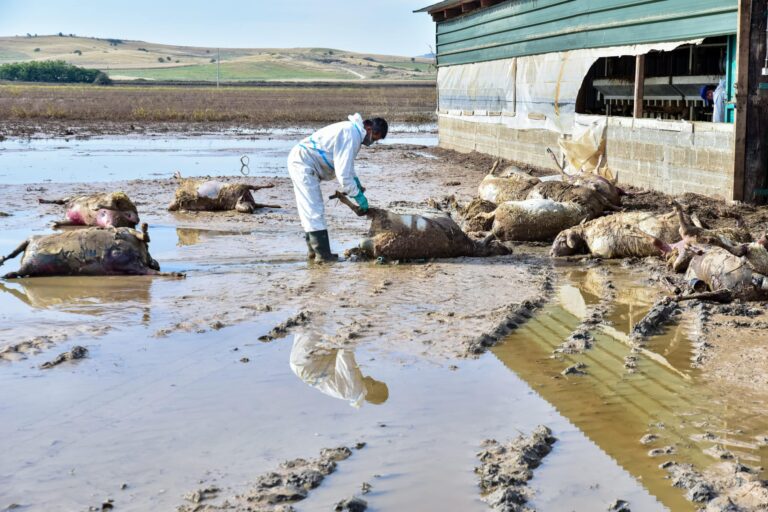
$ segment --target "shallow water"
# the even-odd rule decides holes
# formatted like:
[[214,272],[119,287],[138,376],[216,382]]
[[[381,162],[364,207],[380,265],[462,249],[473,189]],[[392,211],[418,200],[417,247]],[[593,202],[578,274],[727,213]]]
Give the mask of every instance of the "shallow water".
[[[501,345],[476,360],[455,357],[464,340],[490,328],[487,312],[532,297],[550,260],[533,258],[461,259],[413,265],[340,264],[328,267],[308,266],[296,220],[283,212],[245,216],[210,216],[164,212],[171,190],[135,183],[135,191],[142,191],[142,219],[150,222],[151,252],[165,271],[187,272],[186,279],[139,277],[63,277],[0,281],[0,339],[4,344],[34,337],[51,336],[40,348],[20,351],[17,360],[0,361],[0,509],[16,502],[35,510],[81,510],[112,497],[118,510],[171,510],[183,502],[183,495],[211,482],[223,489],[221,499],[244,490],[257,476],[289,458],[316,456],[321,448],[367,442],[296,509],[328,511],[333,503],[357,493],[365,480],[374,487],[365,497],[373,510],[484,511],[473,470],[482,440],[491,437],[505,441],[542,423],[551,427],[559,440],[531,481],[538,510],[605,510],[614,499],[628,500],[635,511],[692,510],[657,467],[666,458],[705,465],[715,460],[701,452],[715,443],[701,440],[706,431],[752,466],[761,464],[768,454],[752,437],[768,431],[766,419],[748,397],[721,397],[690,368],[689,324],[685,321],[649,342],[633,375],[623,368],[627,332],[646,312],[658,294],[630,270],[610,266],[608,275],[616,285],[616,301],[593,349],[582,355],[552,358],[552,352],[602,297],[606,274],[579,267],[558,267],[555,299]],[[282,162],[293,140],[175,138],[153,141],[114,137],[123,161],[104,147],[78,156],[72,146],[57,153],[55,140],[29,172],[62,182],[86,179],[83,174],[52,173],[39,167],[61,155],[90,170],[102,161],[123,169],[120,178],[149,177],[141,158],[167,166],[178,161],[237,162],[242,144],[265,144],[251,163]],[[425,187],[423,168],[442,164],[434,158],[395,160],[396,151],[373,152],[366,164],[379,201],[402,199],[402,175]],[[0,223],[0,253],[6,254],[28,235],[48,232],[47,223],[61,213],[48,206],[16,211]],[[329,206],[334,251],[353,246],[368,226],[341,209]],[[308,325],[269,343],[258,339],[277,324],[304,309],[313,313]],[[37,366],[78,343],[90,349],[89,358],[43,371]],[[586,361],[588,376],[565,378],[559,373],[574,361]],[[678,455],[650,459],[648,449],[675,443]],[[662,437],[655,445],[641,446],[637,440],[650,430]],[[292,200],[289,186],[270,190],[286,205]],[[15,184],[37,181],[14,173]],[[438,190],[446,178],[434,172]],[[0,150],[0,173],[8,155]],[[14,270],[17,262],[7,262],[1,270]],[[364,381],[368,399],[359,400]]]
[[[96,137],[85,139],[8,139],[0,142],[0,184],[103,182],[137,179],[170,178],[178,170],[186,177],[203,176],[237,175],[242,171],[253,177],[267,177],[284,176],[287,154],[296,142],[312,132],[297,130],[296,133],[276,132],[258,132],[246,138],[236,133],[232,137],[210,136],[182,137],[157,135],[152,137]],[[431,146],[437,145],[436,133],[409,131],[394,132],[379,144],[413,144]],[[248,156],[250,166],[245,170],[239,159],[244,155]]]

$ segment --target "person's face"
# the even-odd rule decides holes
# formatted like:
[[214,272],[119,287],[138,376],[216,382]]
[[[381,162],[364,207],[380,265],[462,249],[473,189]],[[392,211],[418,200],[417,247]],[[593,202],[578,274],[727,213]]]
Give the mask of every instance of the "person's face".
[[379,133],[373,131],[371,127],[365,127],[366,134],[362,143],[367,146],[371,145],[382,138]]
[[714,91],[712,89],[708,89],[706,94],[706,98],[708,101],[712,101],[713,99],[713,95]]

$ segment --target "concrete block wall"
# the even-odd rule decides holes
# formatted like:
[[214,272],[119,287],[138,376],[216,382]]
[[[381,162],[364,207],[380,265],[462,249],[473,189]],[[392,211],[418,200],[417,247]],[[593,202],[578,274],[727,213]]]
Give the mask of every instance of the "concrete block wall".
[[672,194],[690,192],[730,200],[733,196],[734,134],[732,124],[719,123],[666,121],[647,119],[609,118],[606,130],[606,161],[610,168],[619,172],[619,182]]
[[[733,187],[734,134],[732,124],[697,123],[612,117],[608,119],[606,130],[606,163],[614,172],[618,172],[620,183],[672,194],[690,192],[725,199],[732,199]],[[478,123],[454,117],[439,116],[439,146],[463,152],[476,151],[543,168],[555,169],[553,162],[546,152],[547,146],[557,151],[559,134],[545,130],[518,130],[495,123]]]
[[462,152],[468,152],[475,151],[543,168],[555,170],[553,160],[546,153],[547,146],[558,151],[557,141],[560,134],[545,130],[519,130],[507,127],[498,123],[486,123],[472,122],[455,117],[439,116],[438,121],[439,146]]

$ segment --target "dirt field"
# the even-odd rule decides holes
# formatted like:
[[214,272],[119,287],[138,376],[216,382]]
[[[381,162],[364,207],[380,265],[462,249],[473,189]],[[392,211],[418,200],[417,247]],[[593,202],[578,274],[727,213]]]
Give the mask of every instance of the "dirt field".
[[[60,206],[36,204],[37,198],[116,189],[126,191],[150,226],[150,251],[166,271],[186,272],[186,278],[43,278],[1,282],[0,385],[6,420],[1,430],[0,507],[16,503],[36,509],[80,509],[112,501],[123,510],[170,509],[177,506],[215,510],[255,495],[275,473],[286,475],[294,464],[308,495],[298,509],[326,510],[343,498],[359,494],[377,510],[485,510],[473,471],[484,438],[510,439],[546,423],[559,440],[529,483],[531,504],[539,510],[604,510],[621,498],[637,510],[695,510],[686,493],[705,484],[740,504],[764,491],[755,481],[764,471],[715,467],[717,463],[737,461],[750,469],[765,465],[768,423],[763,411],[768,385],[762,374],[766,357],[764,303],[684,307],[679,319],[641,347],[627,341],[632,328],[665,293],[663,264],[657,258],[610,263],[592,259],[552,261],[544,244],[517,245],[511,256],[384,264],[345,262],[330,266],[308,265],[289,180],[277,171],[273,177],[221,178],[277,186],[256,192],[256,200],[283,206],[254,214],[167,212],[176,184],[169,178],[0,185],[2,252],[62,215]],[[493,159],[402,143],[363,150],[356,167],[376,207],[398,202],[422,206],[451,194],[460,202],[470,201]],[[759,233],[764,227],[765,209],[731,206],[692,196],[679,198],[712,224],[730,224],[738,213]],[[366,235],[367,222],[331,200],[326,205],[334,250],[342,252]],[[320,449],[365,443],[331,473]],[[626,200],[628,209],[668,209],[661,195],[644,194]],[[88,349],[87,357],[42,370],[40,366],[79,345]],[[669,478],[668,468],[692,463],[703,475]],[[317,490],[308,483],[305,465],[326,475]],[[563,351],[565,343],[592,338],[590,350]],[[353,382],[366,382],[365,397],[351,392]],[[306,460],[281,466],[280,460]]]
[[[67,86],[1,84],[0,89],[0,136],[21,136],[39,133],[67,135],[110,133],[139,133],[150,128],[181,132],[212,131],[216,125],[231,127],[234,123],[246,127],[264,127],[295,126],[300,123],[318,124],[336,122],[344,112],[364,112],[366,116],[383,116],[391,123],[434,123],[435,88],[431,87],[300,87],[189,88],[185,87],[103,87],[89,85]],[[162,122],[174,125],[163,127]]]

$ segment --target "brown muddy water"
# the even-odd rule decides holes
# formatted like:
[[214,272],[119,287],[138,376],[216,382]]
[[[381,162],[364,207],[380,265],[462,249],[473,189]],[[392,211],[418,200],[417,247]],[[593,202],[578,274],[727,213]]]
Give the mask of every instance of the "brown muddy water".
[[[768,431],[768,422],[748,396],[720,396],[689,366],[695,322],[687,318],[645,346],[634,374],[624,368],[629,327],[643,316],[660,292],[649,288],[635,270],[612,266],[600,270],[574,265],[553,265],[542,250],[521,248],[514,256],[486,259],[469,258],[402,265],[345,262],[321,267],[307,264],[288,182],[278,171],[267,173],[277,186],[267,196],[286,208],[254,214],[170,214],[164,209],[174,193],[171,181],[122,175],[120,181],[39,183],[17,181],[0,186],[0,209],[13,215],[0,218],[0,252],[6,253],[28,235],[48,231],[47,224],[62,214],[54,206],[34,204],[35,197],[119,187],[137,201],[142,219],[150,223],[150,251],[165,271],[185,271],[186,279],[135,277],[26,279],[0,282],[0,510],[17,503],[24,510],[86,510],[112,498],[116,510],[174,510],[188,493],[210,484],[222,488],[218,501],[244,491],[259,476],[287,459],[316,457],[322,448],[366,442],[295,509],[330,510],[335,502],[359,493],[363,482],[370,483],[369,510],[485,511],[473,471],[483,439],[507,440],[545,423],[559,440],[531,481],[536,510],[604,510],[616,499],[627,500],[634,511],[693,510],[657,467],[667,459],[707,466],[716,460],[704,452],[719,444],[758,466],[768,455],[754,440]],[[362,153],[358,169],[375,205],[401,199],[406,189],[416,202],[448,191],[463,199],[472,196],[481,177],[416,147],[394,146]],[[495,311],[541,296],[545,278],[554,275],[555,289],[546,305],[499,346],[476,359],[465,357],[465,344],[496,325]],[[552,353],[604,296],[606,278],[617,289],[604,326],[594,328],[595,346],[584,354],[552,357]],[[327,207],[335,250],[350,247],[365,233],[367,223],[331,202]],[[87,347],[89,357],[42,371],[38,366],[78,344]],[[270,341],[261,340],[273,327],[303,311],[309,320]],[[559,372],[576,361],[586,362],[586,375],[564,377]],[[652,448],[674,445],[674,455],[649,457]],[[660,436],[651,446],[638,442],[648,432]],[[170,176],[176,166],[170,161],[162,171]],[[15,270],[13,260],[1,269]]]

